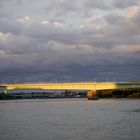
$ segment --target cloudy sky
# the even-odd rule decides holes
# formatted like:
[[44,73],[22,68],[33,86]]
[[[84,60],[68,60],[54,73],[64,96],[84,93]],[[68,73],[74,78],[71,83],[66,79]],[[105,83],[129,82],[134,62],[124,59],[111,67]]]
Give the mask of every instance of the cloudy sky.
[[48,82],[57,82],[86,81],[136,81],[140,80],[140,0],[37,0],[0,0],[0,82]]

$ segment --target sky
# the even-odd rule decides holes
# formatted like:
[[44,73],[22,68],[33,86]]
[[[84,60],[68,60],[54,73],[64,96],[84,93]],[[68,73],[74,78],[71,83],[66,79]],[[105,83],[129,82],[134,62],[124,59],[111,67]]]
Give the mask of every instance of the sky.
[[60,82],[109,81],[119,82],[132,81],[140,81],[140,0],[41,0],[37,1],[33,0],[0,0],[0,83],[11,83],[34,82]]

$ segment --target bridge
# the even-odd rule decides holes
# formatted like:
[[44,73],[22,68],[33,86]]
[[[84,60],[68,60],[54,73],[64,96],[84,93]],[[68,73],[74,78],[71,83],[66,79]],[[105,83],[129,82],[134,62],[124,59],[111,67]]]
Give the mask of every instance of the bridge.
[[1,88],[5,88],[5,92],[7,90],[86,90],[88,91],[87,94],[88,99],[97,99],[97,91],[100,90],[117,89],[129,89],[140,88],[140,82],[125,82],[121,83],[109,82],[84,82],[82,83],[31,83],[15,84],[1,84],[0,86]]

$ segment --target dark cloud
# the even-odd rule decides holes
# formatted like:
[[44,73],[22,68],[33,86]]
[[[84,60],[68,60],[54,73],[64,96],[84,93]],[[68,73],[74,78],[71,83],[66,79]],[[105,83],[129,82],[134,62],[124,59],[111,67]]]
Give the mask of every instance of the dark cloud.
[[103,10],[107,10],[111,8],[110,5],[111,1],[110,0],[107,2],[106,2],[103,0],[86,0],[85,3],[85,5],[91,8]]
[[117,8],[124,9],[122,8],[127,8],[131,6],[138,5],[139,1],[137,0],[114,0],[114,6]]
[[89,81],[114,81],[118,82],[127,81],[135,81],[139,80],[139,72],[140,66],[134,65],[94,65],[86,65],[86,69],[85,66],[75,65],[70,65],[64,68],[66,69],[62,71],[58,69],[55,68],[57,67],[52,67],[52,70],[44,69],[44,71],[38,70],[34,71],[30,69],[30,70],[27,71],[27,69],[16,71],[15,70],[11,71],[6,71],[7,75],[5,78],[4,74],[5,76],[5,73],[1,73],[0,75],[1,77],[1,81],[6,82],[13,82],[17,83],[22,82],[37,82],[35,81],[42,82],[67,82],[84,81],[82,82]]
[[45,7],[44,5],[44,8],[47,16],[48,12],[50,15],[50,19],[55,18],[53,17],[57,18],[59,17],[63,19],[64,15],[67,16],[64,18],[71,17],[69,18],[73,17],[72,19],[74,20],[75,17],[74,17],[76,14],[76,18],[83,17],[83,16],[92,15],[94,10],[108,10],[112,8],[111,3],[112,5],[112,0],[110,0],[107,2],[106,2],[103,0],[78,0],[74,1],[64,0],[52,0],[48,5],[47,3]]
[[0,3],[1,7],[5,5],[3,4],[6,4],[12,2],[17,4],[20,5],[22,4],[22,0],[0,0]]
[[69,14],[71,12],[79,12],[77,11],[81,10],[82,6],[83,0],[79,1],[81,0],[74,1],[64,0],[53,0],[48,4],[45,5],[47,6],[44,6],[46,13],[51,13],[51,16],[57,16],[55,17],[60,16],[61,16]]
[[[32,24],[28,29],[27,35],[31,36],[32,37],[42,40],[45,40],[46,42],[52,40],[54,40],[61,43],[72,44],[77,43],[75,42],[79,41],[79,36],[80,32],[77,28],[73,28],[65,27],[65,24],[63,27],[63,23],[61,27],[61,23],[55,22],[53,23],[48,24],[50,25],[45,25],[38,23],[40,24]],[[59,25],[60,23],[60,27]]]
[[9,32],[13,34],[20,34],[21,33],[23,29],[23,25],[18,22],[14,19],[5,19],[1,18],[0,21],[0,26],[1,24],[0,29],[0,31],[5,33],[9,33]]

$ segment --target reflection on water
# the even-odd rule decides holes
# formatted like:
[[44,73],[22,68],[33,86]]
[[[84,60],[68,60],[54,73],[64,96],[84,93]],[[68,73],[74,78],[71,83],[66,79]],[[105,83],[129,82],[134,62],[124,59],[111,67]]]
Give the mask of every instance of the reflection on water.
[[89,101],[86,99],[37,99],[33,100],[22,100],[0,101],[0,140],[40,140],[38,139],[45,140],[99,140],[103,139],[108,140],[140,140],[140,135],[139,131],[140,129],[140,100],[136,99],[137,100],[127,99],[101,99],[97,101]]

